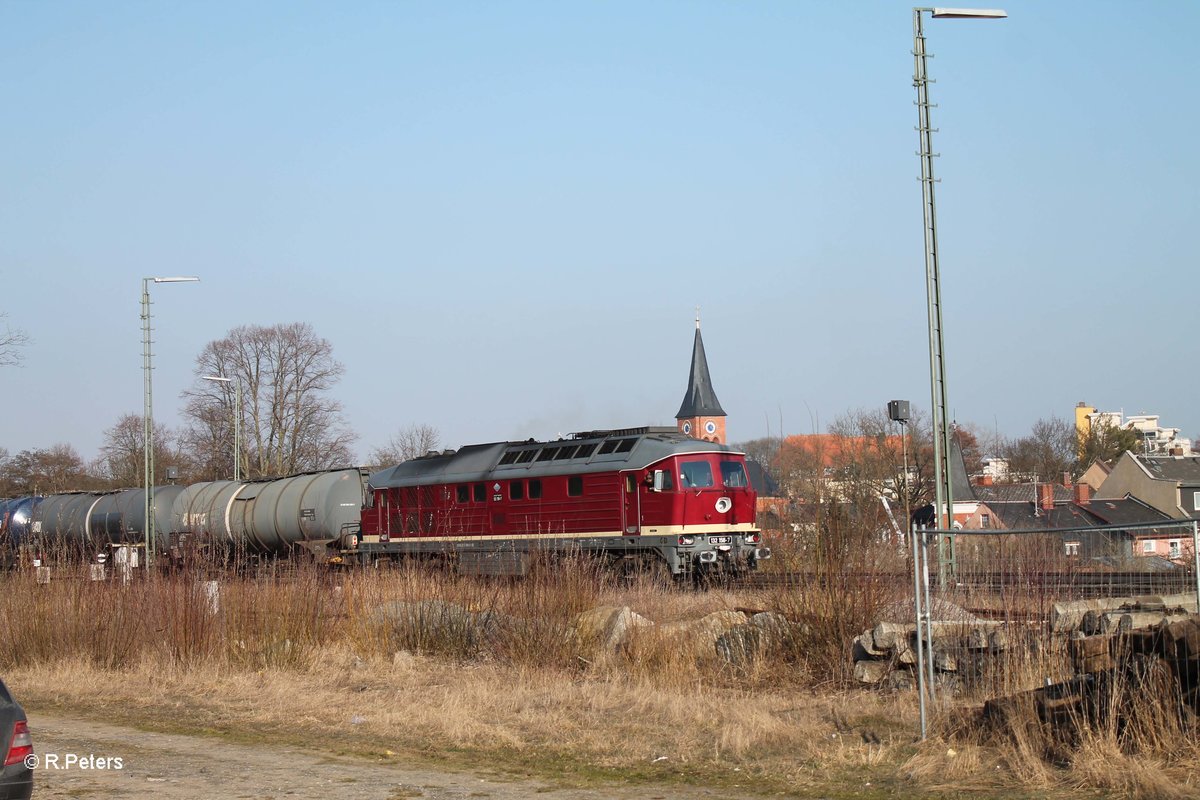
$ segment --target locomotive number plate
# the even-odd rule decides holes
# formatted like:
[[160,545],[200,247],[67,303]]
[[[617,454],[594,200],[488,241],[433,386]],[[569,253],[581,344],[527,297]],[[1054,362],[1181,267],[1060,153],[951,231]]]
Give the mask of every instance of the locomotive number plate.
[[712,536],[708,537],[709,544],[731,544],[732,537],[727,535],[725,536]]

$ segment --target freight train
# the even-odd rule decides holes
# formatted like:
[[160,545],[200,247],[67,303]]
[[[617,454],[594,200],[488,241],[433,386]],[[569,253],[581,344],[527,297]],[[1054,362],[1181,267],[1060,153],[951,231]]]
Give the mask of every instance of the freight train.
[[[744,455],[726,446],[690,438],[671,428],[646,427],[578,433],[555,441],[496,442],[431,453],[372,474],[355,468],[296,475],[276,480],[220,481],[154,489],[154,526],[157,552],[170,554],[194,547],[255,555],[278,555],[302,549],[331,564],[372,564],[406,558],[444,559],[463,574],[524,574],[537,552],[574,552],[598,555],[626,566],[679,576],[751,570],[770,556],[755,522],[756,495],[747,475]],[[135,545],[144,539],[144,489],[100,493],[75,493],[9,500],[0,505],[4,538],[12,549],[38,550],[57,545],[95,553],[117,544]]]

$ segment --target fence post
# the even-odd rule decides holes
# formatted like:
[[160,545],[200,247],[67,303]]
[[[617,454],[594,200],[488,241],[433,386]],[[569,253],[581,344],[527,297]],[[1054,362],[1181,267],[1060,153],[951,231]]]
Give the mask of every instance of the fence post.
[[917,652],[917,687],[919,699],[920,721],[920,737],[923,742],[927,738],[926,693],[924,670],[924,649],[922,641],[922,596],[920,584],[920,551],[917,540],[917,526],[911,525],[909,534],[912,551],[915,622],[915,645]]
[[[932,620],[933,614],[930,585],[929,555],[930,545],[928,531],[923,529],[921,534],[922,558],[922,570],[924,597],[924,615],[925,619],[927,652],[925,657],[929,697],[932,703],[937,701],[937,694],[934,676],[934,653]],[[935,531],[935,547],[940,535]]]
[[1200,613],[1200,522],[1193,520],[1192,525],[1193,556],[1194,562],[1194,576],[1196,584],[1197,606],[1197,612]]

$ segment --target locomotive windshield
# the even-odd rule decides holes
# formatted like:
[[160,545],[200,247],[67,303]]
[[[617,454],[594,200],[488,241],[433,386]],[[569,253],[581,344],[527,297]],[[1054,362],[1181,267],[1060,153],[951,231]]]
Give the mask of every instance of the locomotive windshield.
[[708,459],[698,460],[681,460],[679,465],[680,473],[680,489],[696,489],[720,487],[727,488],[746,488],[750,485],[742,461],[728,460],[720,460],[717,464],[720,470],[720,484],[715,481],[713,460]]
[[746,473],[741,462],[733,461],[722,461],[720,465],[724,487],[731,488],[744,488],[748,486],[748,481]]
[[713,486],[713,473],[711,465],[707,460],[697,460],[695,461],[681,461],[680,466],[681,488],[708,488]]

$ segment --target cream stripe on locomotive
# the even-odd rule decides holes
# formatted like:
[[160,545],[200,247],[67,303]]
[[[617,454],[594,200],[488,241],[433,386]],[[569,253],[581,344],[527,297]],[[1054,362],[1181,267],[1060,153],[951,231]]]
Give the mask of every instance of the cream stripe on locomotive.
[[[453,542],[507,540],[580,539],[612,538],[633,541],[642,536],[707,535],[715,535],[741,533],[756,533],[760,530],[752,523],[681,525],[660,526],[652,528],[643,528],[641,534],[624,534],[618,531],[563,533],[508,534],[502,535],[419,536],[389,537],[387,541],[392,543]],[[372,544],[383,543],[379,536],[369,535],[362,538],[362,544]]]

